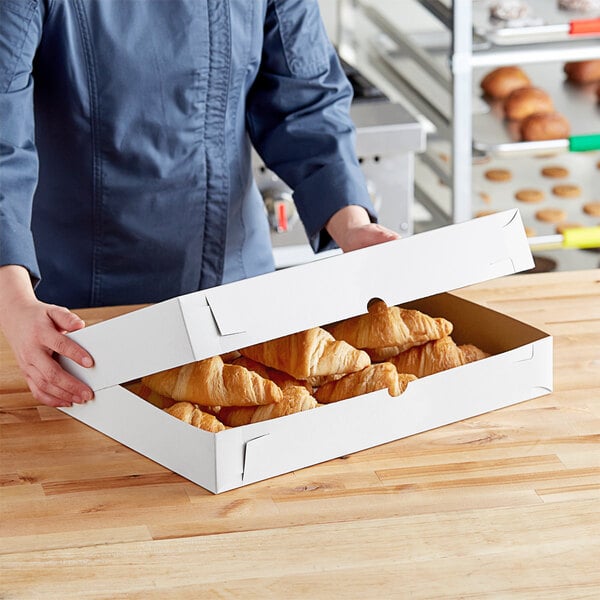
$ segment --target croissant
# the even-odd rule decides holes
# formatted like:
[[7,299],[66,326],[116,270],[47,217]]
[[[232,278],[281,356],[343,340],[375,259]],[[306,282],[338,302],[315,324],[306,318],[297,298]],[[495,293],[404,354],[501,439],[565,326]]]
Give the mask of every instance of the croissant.
[[284,372],[269,367],[261,363],[244,356],[241,356],[233,361],[233,364],[238,365],[255,372],[264,378],[272,381],[284,391],[286,387],[301,386],[312,392],[312,386],[308,385],[306,381],[299,380]]
[[387,388],[390,396],[398,396],[404,392],[409,382],[416,379],[415,375],[400,374],[391,363],[385,362],[369,366],[358,372],[347,375],[339,380],[325,384],[314,393],[318,403],[330,403],[375,391]]
[[347,374],[345,373],[339,373],[337,374],[325,375],[319,376],[315,376],[309,377],[306,381],[307,386],[310,387],[311,390],[316,387],[319,387],[327,383],[339,380]]
[[240,353],[237,351],[232,351],[220,355],[224,363],[233,363],[236,359],[240,357]]
[[238,365],[224,364],[219,356],[210,358],[150,375],[142,378],[142,383],[159,394],[170,397],[177,401],[187,401],[206,406],[252,406],[280,402],[283,396],[281,389],[273,382],[262,377],[256,373]]
[[279,387],[283,389],[288,385],[300,385],[304,387],[311,393],[314,387],[322,386],[325,383],[339,379],[345,375],[344,373],[309,377],[305,380],[299,380],[282,371],[268,367],[263,364],[243,356],[235,360],[233,364],[238,364],[256,372],[263,377],[274,381]]
[[465,364],[479,360],[490,356],[490,354],[482,350],[476,346],[471,344],[466,344],[458,346],[465,360]]
[[158,393],[153,390],[144,384],[140,383],[135,393],[142,398],[147,401],[159,408],[164,409],[172,406],[175,402],[172,398]]
[[190,402],[177,402],[168,408],[164,409],[167,413],[183,421],[201,429],[211,432],[216,432],[224,430],[225,426],[213,415],[204,412]]
[[394,306],[388,307],[382,300],[377,300],[368,307],[368,313],[351,318],[326,327],[337,340],[344,340],[356,348],[365,349],[375,349],[393,347],[394,351],[388,350],[385,356],[391,356],[414,346],[449,335],[453,328],[452,323],[443,318],[433,318],[419,311]]
[[240,350],[242,355],[271,367],[287,373],[298,379],[306,380],[311,377],[354,372],[362,369],[370,364],[369,356],[364,352],[356,349],[343,341],[336,341],[332,335],[320,327],[316,327],[307,330],[244,348]]
[[391,357],[398,355],[400,352],[400,346],[385,346],[387,347],[375,348],[365,348],[365,350],[368,354],[373,362],[375,363],[388,361]]
[[283,400],[277,403],[255,407],[223,407],[219,414],[219,419],[225,424],[232,427],[240,426],[292,414],[298,412],[311,409],[317,407],[317,402],[305,387],[300,385],[288,385],[283,390]]
[[390,361],[400,373],[410,373],[422,377],[472,362],[490,355],[473,345],[458,346],[449,335],[438,340],[432,341],[420,346],[414,347],[390,359]]

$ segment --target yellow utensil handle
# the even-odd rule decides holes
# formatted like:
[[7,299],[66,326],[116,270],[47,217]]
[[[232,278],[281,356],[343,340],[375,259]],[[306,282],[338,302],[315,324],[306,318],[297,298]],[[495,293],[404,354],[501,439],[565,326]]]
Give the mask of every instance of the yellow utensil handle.
[[563,248],[595,248],[600,247],[600,226],[595,226],[593,227],[582,227],[565,229],[562,233],[563,237]]

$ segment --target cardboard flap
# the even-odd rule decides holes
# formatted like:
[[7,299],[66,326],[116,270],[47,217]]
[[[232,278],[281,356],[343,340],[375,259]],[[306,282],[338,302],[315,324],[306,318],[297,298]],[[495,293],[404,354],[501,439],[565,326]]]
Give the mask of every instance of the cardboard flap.
[[[508,252],[508,248],[514,248],[521,247],[523,243],[524,228],[519,211],[515,209],[513,216],[504,226],[502,232],[507,248],[507,259],[511,261],[513,272],[516,273],[532,268],[534,265],[533,258],[530,251],[515,253],[517,252]],[[528,242],[527,247],[529,248]]]
[[238,320],[236,313],[231,311],[222,315],[210,305],[209,300],[202,291],[179,297],[182,314],[184,319],[195,361],[227,351],[227,348],[223,346],[223,336],[229,335],[233,333],[239,333],[244,330],[237,327]]
[[[229,337],[222,339],[222,350],[227,351],[364,313],[370,299],[377,297],[389,304],[398,304],[491,279],[533,267],[533,261],[518,209],[514,209],[394,241],[210,289],[204,293],[218,323],[221,334]],[[203,347],[203,342],[191,334],[192,343],[202,358],[210,355]]]
[[92,354],[95,364],[92,368],[83,368],[66,357],[59,357],[63,368],[92,387],[95,391],[148,374],[193,361],[195,359],[178,299],[170,300],[93,325],[68,335]]

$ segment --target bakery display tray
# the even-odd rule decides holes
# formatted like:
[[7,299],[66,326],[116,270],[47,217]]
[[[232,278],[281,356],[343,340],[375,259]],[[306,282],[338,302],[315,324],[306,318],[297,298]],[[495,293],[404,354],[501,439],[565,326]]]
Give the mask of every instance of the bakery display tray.
[[[551,62],[547,63],[525,65],[523,69],[528,75],[533,85],[546,91],[553,99],[556,110],[568,118],[571,126],[571,136],[580,136],[592,134],[600,134],[600,104],[596,96],[596,83],[584,85],[576,85],[566,80],[563,70],[564,62]],[[501,101],[495,102],[482,98],[491,108],[488,112],[478,112],[473,115],[473,146],[478,150],[496,155],[507,155],[521,153],[539,152],[540,148],[519,141],[518,124],[505,120]],[[492,70],[490,67],[473,69],[473,89],[478,91],[482,78]],[[549,142],[548,149],[556,149],[556,142]]]
[[[480,81],[494,67],[478,67],[473,69],[472,80],[473,146],[477,151],[498,156],[527,155],[570,148],[568,140],[529,143],[520,141],[518,124],[505,120],[501,101],[492,101],[481,94]],[[597,83],[577,85],[567,81],[563,70],[564,62],[554,62],[528,64],[523,67],[533,85],[545,90],[552,97],[557,111],[565,115],[571,124],[571,136],[600,135],[600,103],[595,95]],[[449,121],[451,111],[451,93],[422,69],[410,58],[384,44],[380,35],[372,44],[378,56],[402,81],[410,82],[413,88],[426,91],[427,102]],[[439,52],[432,55],[441,67],[447,61],[447,56]]]
[[[472,177],[472,193],[469,198],[471,216],[475,217],[487,212],[494,212],[518,208],[530,236],[530,243],[535,254],[552,257],[558,270],[597,268],[600,264],[600,249],[581,250],[564,248],[548,249],[549,237],[556,237],[558,223],[541,222],[536,216],[537,210],[549,208],[560,209],[566,213],[563,223],[577,224],[586,227],[600,227],[600,216],[594,217],[584,212],[583,207],[590,202],[600,202],[600,150],[582,153],[557,153],[541,156],[505,157],[482,157],[473,161],[471,173]],[[418,156],[415,162],[415,179],[426,197],[445,214],[450,214],[452,207],[452,189]],[[447,140],[433,139],[428,142],[428,155],[444,170],[449,169],[451,146]],[[415,231],[424,231],[436,226],[437,221],[429,210],[418,206],[419,210],[414,210]],[[574,198],[562,198],[551,191],[555,185],[576,184],[581,190],[581,194]],[[544,198],[539,202],[526,203],[515,198],[516,192],[525,189],[535,189],[542,192]],[[542,168],[559,165],[569,171],[565,178],[551,178],[542,175]],[[496,169],[504,169],[510,172],[510,181],[492,181],[486,178],[485,172]]]
[[489,0],[473,0],[473,31],[493,44],[502,45],[529,44],[534,43],[560,41],[571,39],[591,39],[600,37],[600,32],[583,36],[569,36],[569,23],[573,21],[594,19],[600,17],[600,11],[568,11],[559,8],[557,0],[525,0],[531,8],[534,19],[530,24],[524,23],[517,26],[508,26],[506,22],[499,21],[495,22],[490,19],[490,5],[494,3]]
[[[584,153],[570,153],[539,157],[524,157],[517,159],[493,159],[480,164],[474,164],[472,169],[473,217],[489,211],[493,212],[516,208],[520,210],[523,222],[527,229],[534,250],[536,246],[536,238],[542,238],[556,234],[558,225],[567,223],[586,227],[600,226],[600,217],[588,215],[583,209],[585,204],[600,201],[598,194],[600,187],[600,151]],[[537,211],[548,208],[561,209],[565,214],[565,218],[559,223],[549,223],[541,221],[536,215]],[[581,191],[579,197],[570,198],[557,196],[552,190],[554,186],[569,184],[578,186]],[[543,193],[543,199],[538,202],[523,202],[514,197],[518,191],[524,189],[535,189]],[[486,178],[486,172],[492,169],[504,169],[510,172],[512,178],[508,181],[492,181]],[[551,166],[559,166],[568,170],[568,176],[561,178],[552,178],[542,175],[542,168]]]

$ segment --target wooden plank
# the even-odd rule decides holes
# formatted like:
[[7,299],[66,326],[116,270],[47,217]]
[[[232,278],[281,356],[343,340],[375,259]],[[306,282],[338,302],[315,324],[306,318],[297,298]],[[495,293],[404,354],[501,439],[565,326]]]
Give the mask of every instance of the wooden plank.
[[152,539],[148,529],[144,526],[130,527],[87,529],[46,534],[23,535],[8,537],[0,537],[0,554],[12,554],[25,552],[44,551],[69,548],[82,548],[100,545],[117,544],[138,541],[147,541]]
[[129,595],[193,590],[229,597],[261,591],[261,597],[339,597],[340,590],[348,590],[346,597],[394,597],[400,589],[406,597],[441,598],[474,597],[549,597],[551,591],[563,598],[600,591],[600,577],[596,561],[600,547],[600,516],[595,502],[579,502],[524,507],[459,511],[435,515],[411,515],[336,524],[335,530],[325,525],[307,525],[290,528],[147,542],[127,542],[115,547],[103,545],[0,555],[0,567],[6,575],[5,584],[17,597],[109,598],[117,591]]

